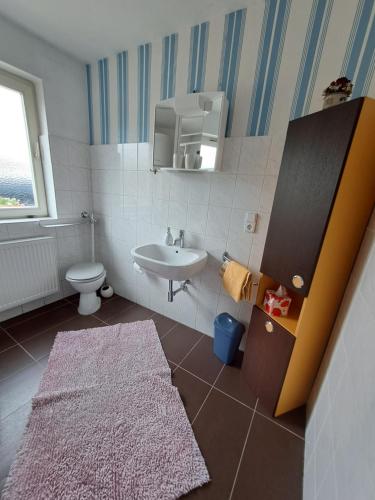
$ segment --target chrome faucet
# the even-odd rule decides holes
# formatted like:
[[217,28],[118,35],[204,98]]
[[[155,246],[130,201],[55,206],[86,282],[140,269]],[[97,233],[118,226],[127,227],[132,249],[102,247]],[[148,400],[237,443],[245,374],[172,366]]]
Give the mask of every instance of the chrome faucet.
[[184,230],[180,230],[179,233],[179,238],[176,238],[173,243],[174,247],[175,246],[179,245],[180,248],[184,248]]

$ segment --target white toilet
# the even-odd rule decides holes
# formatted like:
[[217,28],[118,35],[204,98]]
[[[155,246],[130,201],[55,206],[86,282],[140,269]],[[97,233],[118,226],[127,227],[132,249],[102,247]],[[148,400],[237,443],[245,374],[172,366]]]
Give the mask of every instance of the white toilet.
[[106,272],[102,263],[92,262],[84,262],[76,264],[69,268],[65,275],[66,279],[72,286],[76,290],[80,293],[80,297],[78,310],[79,314],[84,315],[92,314],[99,310],[101,305],[101,299],[96,295],[96,291],[101,287],[104,282],[106,276]]

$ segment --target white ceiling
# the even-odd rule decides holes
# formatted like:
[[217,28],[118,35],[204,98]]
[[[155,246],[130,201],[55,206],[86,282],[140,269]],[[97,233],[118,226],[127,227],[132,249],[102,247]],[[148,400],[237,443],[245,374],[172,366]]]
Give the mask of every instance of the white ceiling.
[[0,13],[4,16],[66,52],[85,62],[100,58],[137,45],[144,42],[154,40],[178,30],[182,27],[190,26],[208,19],[216,14],[243,7],[247,0],[0,0]]

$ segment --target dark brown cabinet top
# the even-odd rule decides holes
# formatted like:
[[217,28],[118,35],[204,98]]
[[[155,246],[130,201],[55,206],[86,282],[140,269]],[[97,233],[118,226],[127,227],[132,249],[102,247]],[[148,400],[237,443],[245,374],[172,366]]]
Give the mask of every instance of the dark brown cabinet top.
[[[261,267],[261,271],[286,286],[305,296],[308,294],[333,204],[353,135],[362,105],[364,99],[360,98],[293,121],[289,125],[281,167]],[[292,281],[295,274],[303,279],[303,284],[299,289],[293,286]]]

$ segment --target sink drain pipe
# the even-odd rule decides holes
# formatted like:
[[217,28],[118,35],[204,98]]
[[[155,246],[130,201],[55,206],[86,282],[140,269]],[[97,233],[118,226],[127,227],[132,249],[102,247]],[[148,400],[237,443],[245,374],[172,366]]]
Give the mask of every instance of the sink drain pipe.
[[173,302],[173,299],[175,295],[181,291],[185,291],[185,293],[188,289],[188,285],[192,283],[191,282],[190,280],[186,280],[183,282],[181,284],[179,288],[175,290],[173,290],[173,280],[169,280],[168,303],[169,302]]

